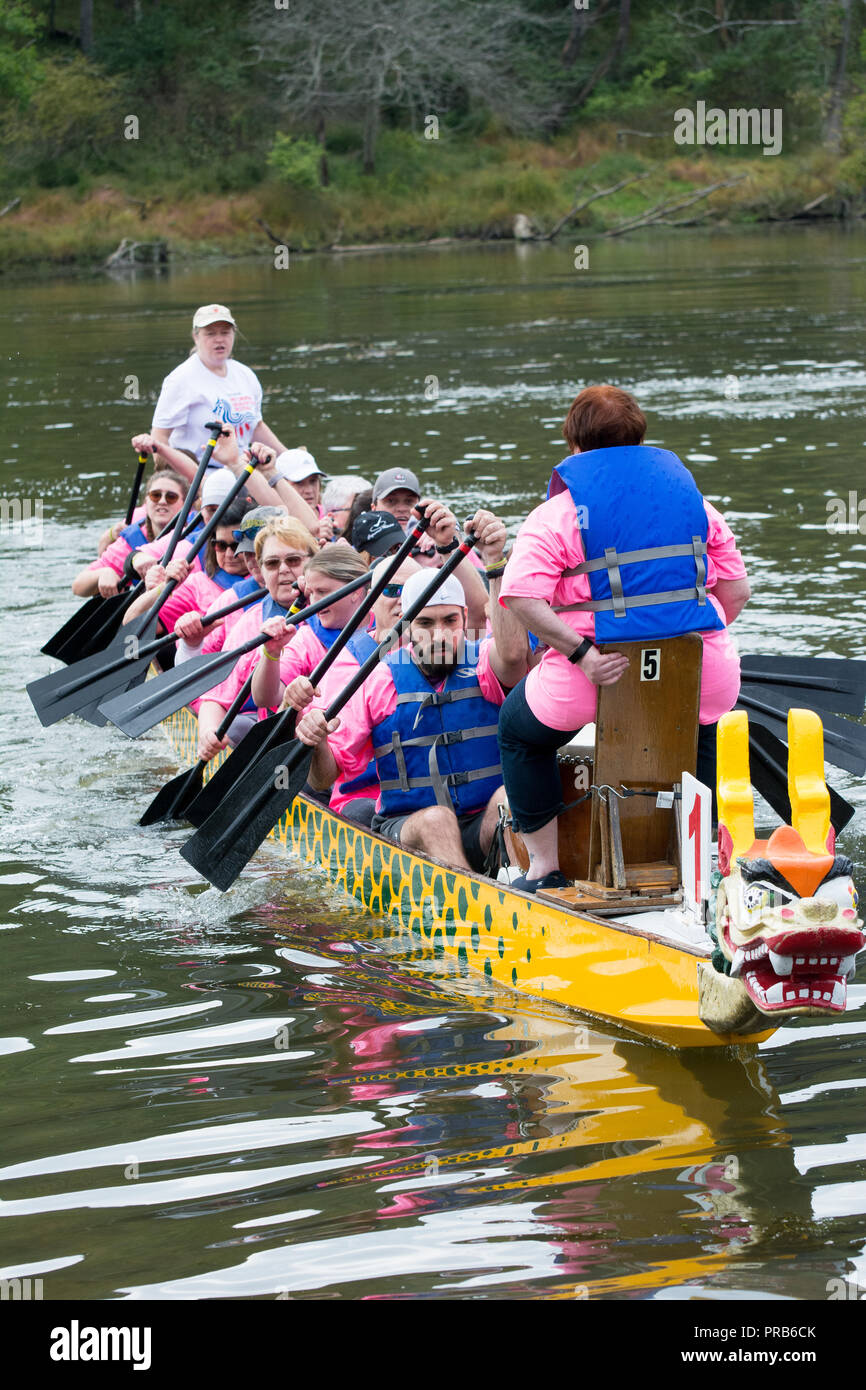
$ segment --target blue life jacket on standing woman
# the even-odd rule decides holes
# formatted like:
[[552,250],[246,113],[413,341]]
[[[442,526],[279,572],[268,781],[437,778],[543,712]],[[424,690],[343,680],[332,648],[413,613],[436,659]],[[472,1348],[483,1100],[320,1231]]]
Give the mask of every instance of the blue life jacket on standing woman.
[[596,642],[661,639],[688,632],[724,629],[725,624],[706,594],[706,546],[708,523],[701,493],[688,469],[672,452],[644,445],[601,448],[570,456],[554,469],[548,492],[548,498],[567,488],[575,504],[586,556],[585,562],[563,572],[567,576],[588,573],[592,600],[559,606],[554,611],[593,611]]
[[439,804],[460,815],[482,810],[502,782],[497,733],[500,708],[483,697],[477,678],[479,643],[465,643],[459,665],[447,678],[441,691],[436,691],[406,651],[393,653],[384,659],[398,692],[395,712],[371,730],[381,790],[381,815],[397,816]]

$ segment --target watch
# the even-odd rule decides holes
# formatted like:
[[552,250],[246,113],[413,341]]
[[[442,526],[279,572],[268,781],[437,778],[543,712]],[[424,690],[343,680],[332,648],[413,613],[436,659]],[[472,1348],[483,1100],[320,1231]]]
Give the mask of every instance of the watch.
[[449,554],[458,548],[460,544],[459,538],[455,535],[450,542],[443,546],[437,545],[435,547],[436,552],[440,554]]
[[567,659],[570,664],[578,664],[587,653],[594,648],[595,644],[590,638],[585,637],[581,642],[568,657]]

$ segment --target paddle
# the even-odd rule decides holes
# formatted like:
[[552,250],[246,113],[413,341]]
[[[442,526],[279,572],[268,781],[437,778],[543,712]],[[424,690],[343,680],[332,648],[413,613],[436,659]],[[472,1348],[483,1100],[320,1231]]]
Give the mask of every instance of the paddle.
[[[295,711],[288,710],[257,722],[248,732],[230,758],[225,761],[187,809],[187,817],[195,827],[202,825],[230,792],[254,761],[272,745],[293,735]],[[410,534],[387,565],[364,602],[353,616],[313,674],[314,683],[325,673],[354,633],[366,619],[382,591],[423,536],[428,524],[426,517],[421,517]]]
[[[737,704],[748,711],[750,723],[760,723],[781,738],[787,737],[787,715],[789,708],[810,708],[810,703],[801,691],[787,690],[743,682]],[[824,729],[824,760],[859,775],[866,771],[866,728],[843,719],[820,707],[820,703],[816,701]]]
[[[200,758],[191,768],[182,772],[161,788],[138,821],[138,825],[145,826],[173,819],[184,819],[186,808],[202,788],[204,773],[208,760]],[[254,672],[245,681],[216,731],[217,740],[225,738],[233,721],[241,711],[250,694]]]
[[[271,830],[292,803],[306,782],[314,750],[295,738],[270,746],[250,769],[232,796],[226,798],[198,831],[181,849],[183,858],[215,886],[224,891],[232,884]],[[332,720],[361,686],[384,654],[394,648],[399,636],[423,609],[437,588],[470,551],[475,542],[474,536],[468,536],[450,556],[443,567],[432,575],[430,583],[403,615],[393,633],[378,645],[324,712],[325,720]],[[320,667],[310,677],[314,685],[320,677]],[[281,720],[295,712],[286,710]]]
[[[245,643],[226,651],[194,657],[148,681],[144,689],[132,689],[102,702],[101,712],[129,737],[135,738],[218,684],[234,667],[240,658],[270,640],[268,632],[260,632]],[[302,622],[369,582],[372,576],[366,572],[307,608],[299,608],[299,599],[287,613],[287,620]]]
[[[180,633],[172,632],[143,644],[134,637],[127,638],[130,647],[106,662],[106,652],[98,653],[55,675],[67,678],[67,683],[46,694],[45,689],[40,693],[37,711],[44,723],[47,715],[51,724],[71,713],[79,713],[82,702],[96,706],[134,678],[145,675],[150,662],[180,640]],[[203,626],[215,622],[255,601],[265,591],[259,590],[252,594],[244,594],[202,620]],[[71,671],[76,673],[73,681],[68,680]]]
[[[104,649],[120,628],[125,612],[144,590],[144,581],[138,581],[133,587],[106,598],[96,595],[86,601],[40,650],[44,654],[68,664]],[[180,539],[185,539],[199,524],[199,517],[197,513],[189,522]],[[155,539],[161,539],[174,525],[173,518]]]
[[799,696],[832,711],[858,716],[862,713],[866,696],[866,661],[853,659],[835,658],[791,657],[771,655],[742,655],[741,660],[741,680],[752,686],[764,686],[783,695],[799,692]]
[[138,464],[131,492],[124,525],[129,526],[132,522],[139,495],[143,474],[148,461],[148,453],[138,452]]
[[[751,780],[754,787],[786,824],[790,825],[792,813],[788,790],[788,747],[767,728],[750,720],[749,735]],[[855,814],[855,807],[827,783],[830,797],[830,820],[838,836]]]
[[[142,643],[153,636],[159,611],[180,581],[169,579],[146,614],[125,632],[121,631],[104,651],[28,684],[26,688],[37,715],[45,727],[71,714],[77,713],[95,723],[107,722],[95,707],[113,691],[145,676],[149,659],[141,656]],[[188,554],[190,561],[202,549],[254,469],[255,461],[251,460],[236,479],[226,497],[197,536]],[[176,528],[166,554],[171,553],[180,533]]]
[[[127,610],[143,590],[143,585],[137,585],[128,594],[119,594],[104,600],[90,599],[41,649],[44,654],[70,663],[105,647],[114,638]],[[199,465],[181,510],[169,525],[174,527],[172,538],[162,560],[163,565],[168,563],[181,536],[191,507],[223,429],[222,421],[210,421],[205,427],[209,432],[209,438]],[[89,641],[85,650],[83,638],[86,624],[91,623],[96,615],[104,618],[92,633],[88,632]],[[92,605],[101,604],[110,606],[97,608]],[[76,650],[76,641],[81,644]]]

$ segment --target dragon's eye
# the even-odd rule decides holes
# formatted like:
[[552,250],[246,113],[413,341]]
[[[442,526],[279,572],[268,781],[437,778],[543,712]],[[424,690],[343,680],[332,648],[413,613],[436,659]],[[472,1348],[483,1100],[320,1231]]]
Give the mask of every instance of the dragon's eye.
[[848,876],[839,876],[821,884],[815,891],[814,896],[816,900],[836,903],[841,908],[858,908],[858,896],[852,878]]
[[791,902],[796,895],[775,885],[758,882],[744,885],[742,897],[743,908],[748,916],[754,919],[764,913],[776,910]]

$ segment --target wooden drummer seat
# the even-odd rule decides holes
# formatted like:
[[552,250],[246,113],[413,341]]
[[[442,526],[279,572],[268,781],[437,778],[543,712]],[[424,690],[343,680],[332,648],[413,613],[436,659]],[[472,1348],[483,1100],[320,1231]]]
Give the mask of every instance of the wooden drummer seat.
[[[696,772],[702,653],[702,640],[696,632],[674,638],[602,645],[599,650],[622,652],[631,659],[627,671],[616,684],[599,688],[591,782],[596,790],[591,801],[560,817],[560,862],[564,873],[575,882],[573,888],[545,891],[541,895],[598,910],[596,905],[628,911],[635,905],[661,905],[673,901],[680,885],[679,802],[657,807],[657,793],[678,790],[683,771]],[[560,756],[564,796],[567,803],[566,783],[574,781],[568,757]],[[649,794],[619,797],[623,789]]]
[[[613,685],[600,687],[598,707],[593,782],[596,788],[628,789],[654,793],[667,792],[679,786],[683,770],[694,775],[696,767],[702,654],[702,639],[696,632],[658,641],[609,644],[599,649],[623,652],[631,660],[625,675]],[[654,875],[674,886],[679,883],[678,806],[658,808],[655,794],[621,798],[609,791],[594,798],[588,878],[609,888],[639,887]]]

